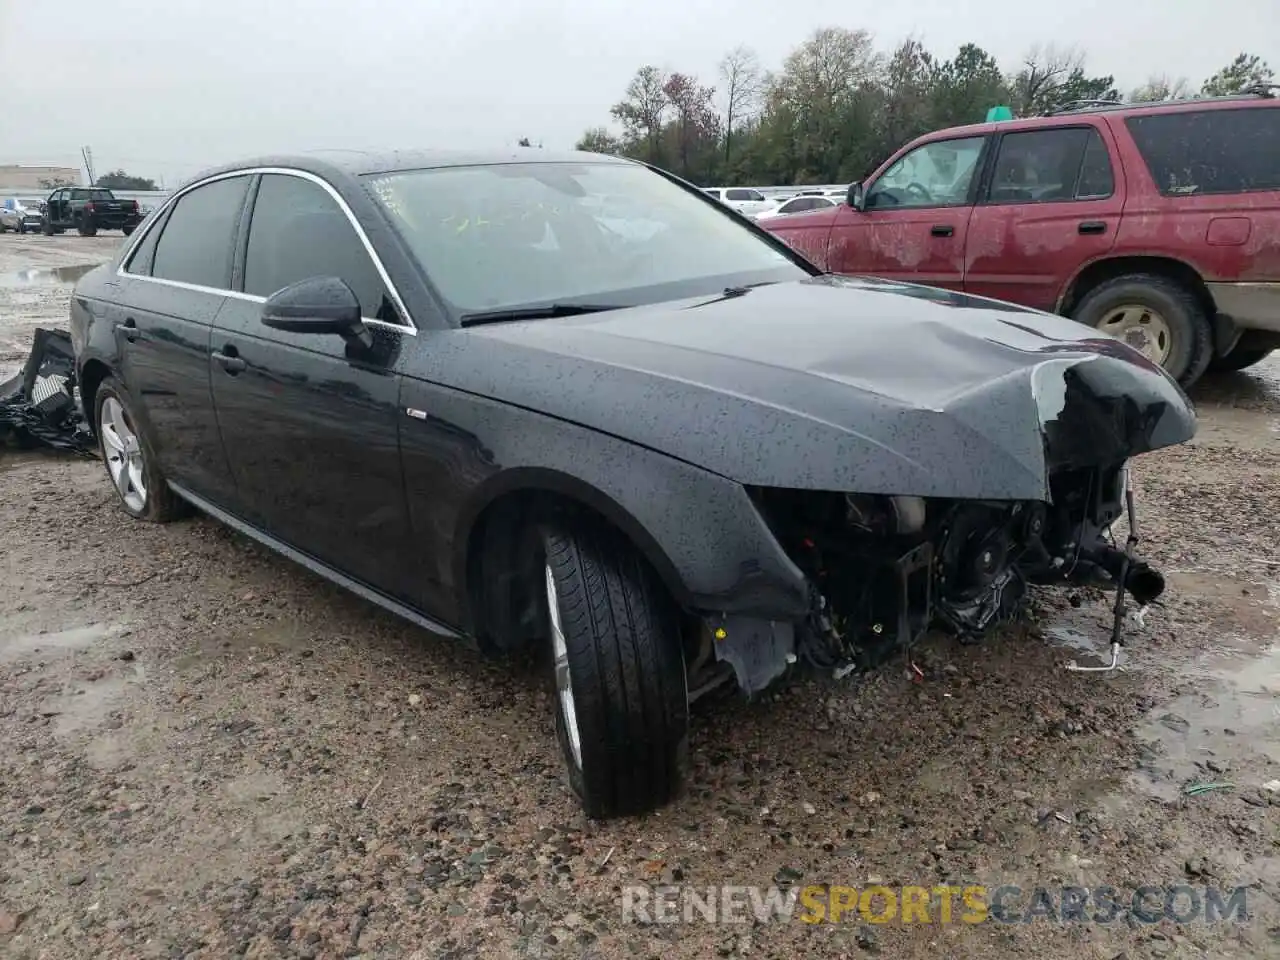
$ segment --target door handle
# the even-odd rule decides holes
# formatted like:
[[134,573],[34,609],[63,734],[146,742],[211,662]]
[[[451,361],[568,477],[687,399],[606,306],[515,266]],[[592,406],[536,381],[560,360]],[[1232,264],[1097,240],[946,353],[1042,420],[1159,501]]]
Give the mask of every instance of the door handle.
[[935,225],[931,227],[931,235],[937,237],[951,237],[954,233],[954,227],[950,225],[941,224],[943,225]]
[[235,375],[246,369],[247,365],[246,361],[238,356],[236,349],[229,345],[223,348],[225,352],[214,351],[211,355],[213,359],[219,363],[228,374]]
[[1078,232],[1081,234],[1102,234],[1106,232],[1107,224],[1103,221],[1083,221],[1078,224]]
[[131,343],[136,342],[139,336],[139,332],[134,318],[128,317],[122,324],[125,340]]

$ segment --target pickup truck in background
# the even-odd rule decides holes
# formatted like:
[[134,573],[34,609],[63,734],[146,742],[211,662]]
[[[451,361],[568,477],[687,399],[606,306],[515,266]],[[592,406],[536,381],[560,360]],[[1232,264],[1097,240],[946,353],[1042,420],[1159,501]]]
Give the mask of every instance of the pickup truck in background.
[[1234,96],[1143,104],[1093,104],[1048,116],[957,127],[924,135],[901,149],[835,207],[759,222],[829,272],[929,284],[1060,313],[1123,339],[1188,386],[1210,368],[1238,370],[1259,362],[1280,344],[1280,103],[1267,87]]
[[64,232],[69,228],[74,228],[83,236],[94,236],[101,229],[119,229],[128,237],[144,217],[137,201],[117,199],[109,189],[98,187],[68,187],[55,190],[45,202],[41,226],[42,231],[46,236]]

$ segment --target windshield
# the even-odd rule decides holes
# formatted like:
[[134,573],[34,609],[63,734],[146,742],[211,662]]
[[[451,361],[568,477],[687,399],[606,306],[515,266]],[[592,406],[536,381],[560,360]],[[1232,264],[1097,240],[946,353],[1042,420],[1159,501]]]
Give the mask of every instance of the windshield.
[[572,302],[628,306],[720,292],[729,287],[805,277],[810,274],[787,255],[739,223],[723,207],[686,190],[643,166],[627,164],[567,162],[458,167],[380,174],[370,178],[371,189],[439,291],[459,314]]

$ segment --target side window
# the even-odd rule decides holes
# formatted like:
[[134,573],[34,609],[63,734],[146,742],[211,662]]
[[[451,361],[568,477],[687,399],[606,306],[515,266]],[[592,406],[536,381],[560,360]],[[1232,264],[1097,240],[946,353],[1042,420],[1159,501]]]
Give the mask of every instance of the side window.
[[927,143],[901,157],[871,186],[866,199],[866,209],[890,209],[900,207],[933,207],[963,205],[969,202],[968,198],[986,137],[971,137]]
[[726,198],[730,201],[740,202],[741,201],[747,201],[753,199],[749,190],[738,188],[726,190]]
[[746,191],[748,195],[748,199],[752,201],[765,201],[767,198],[762,194],[757,191],[750,190]]
[[125,265],[125,271],[134,275],[147,276],[151,274],[155,251],[163,226],[158,223],[149,229]]
[[244,292],[265,297],[297,281],[329,275],[345,280],[359,298],[364,316],[402,324],[371,258],[343,210],[326,190],[304,178],[279,174],[263,175],[252,214],[245,264]]
[[196,188],[180,197],[170,214],[156,245],[151,276],[218,289],[230,288],[233,238],[250,178],[245,175],[215,181]]
[[1206,110],[1131,117],[1125,121],[1158,189],[1164,194],[1172,196],[1280,190],[1280,108],[1262,107]]
[[1107,147],[1097,129],[1093,127],[1090,131],[1081,166],[1080,173],[1075,192],[1075,199],[1100,199],[1112,196],[1114,189],[1114,176]]
[[1002,137],[994,166],[989,193],[989,203],[1022,203],[1068,201],[1075,199],[1077,183],[1090,134],[1098,136],[1091,128],[1076,127],[1038,130],[1007,134]]

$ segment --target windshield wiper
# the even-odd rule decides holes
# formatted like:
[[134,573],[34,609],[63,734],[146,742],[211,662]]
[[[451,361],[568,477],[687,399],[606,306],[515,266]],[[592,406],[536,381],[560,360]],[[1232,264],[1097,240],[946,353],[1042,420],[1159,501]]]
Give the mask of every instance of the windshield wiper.
[[778,281],[763,281],[750,284],[725,287],[719,296],[694,306],[704,306],[725,300],[740,297],[746,294],[755,288],[775,283]]
[[622,304],[554,303],[463,314],[459,320],[462,327],[522,320],[567,317],[602,312],[625,308]]

